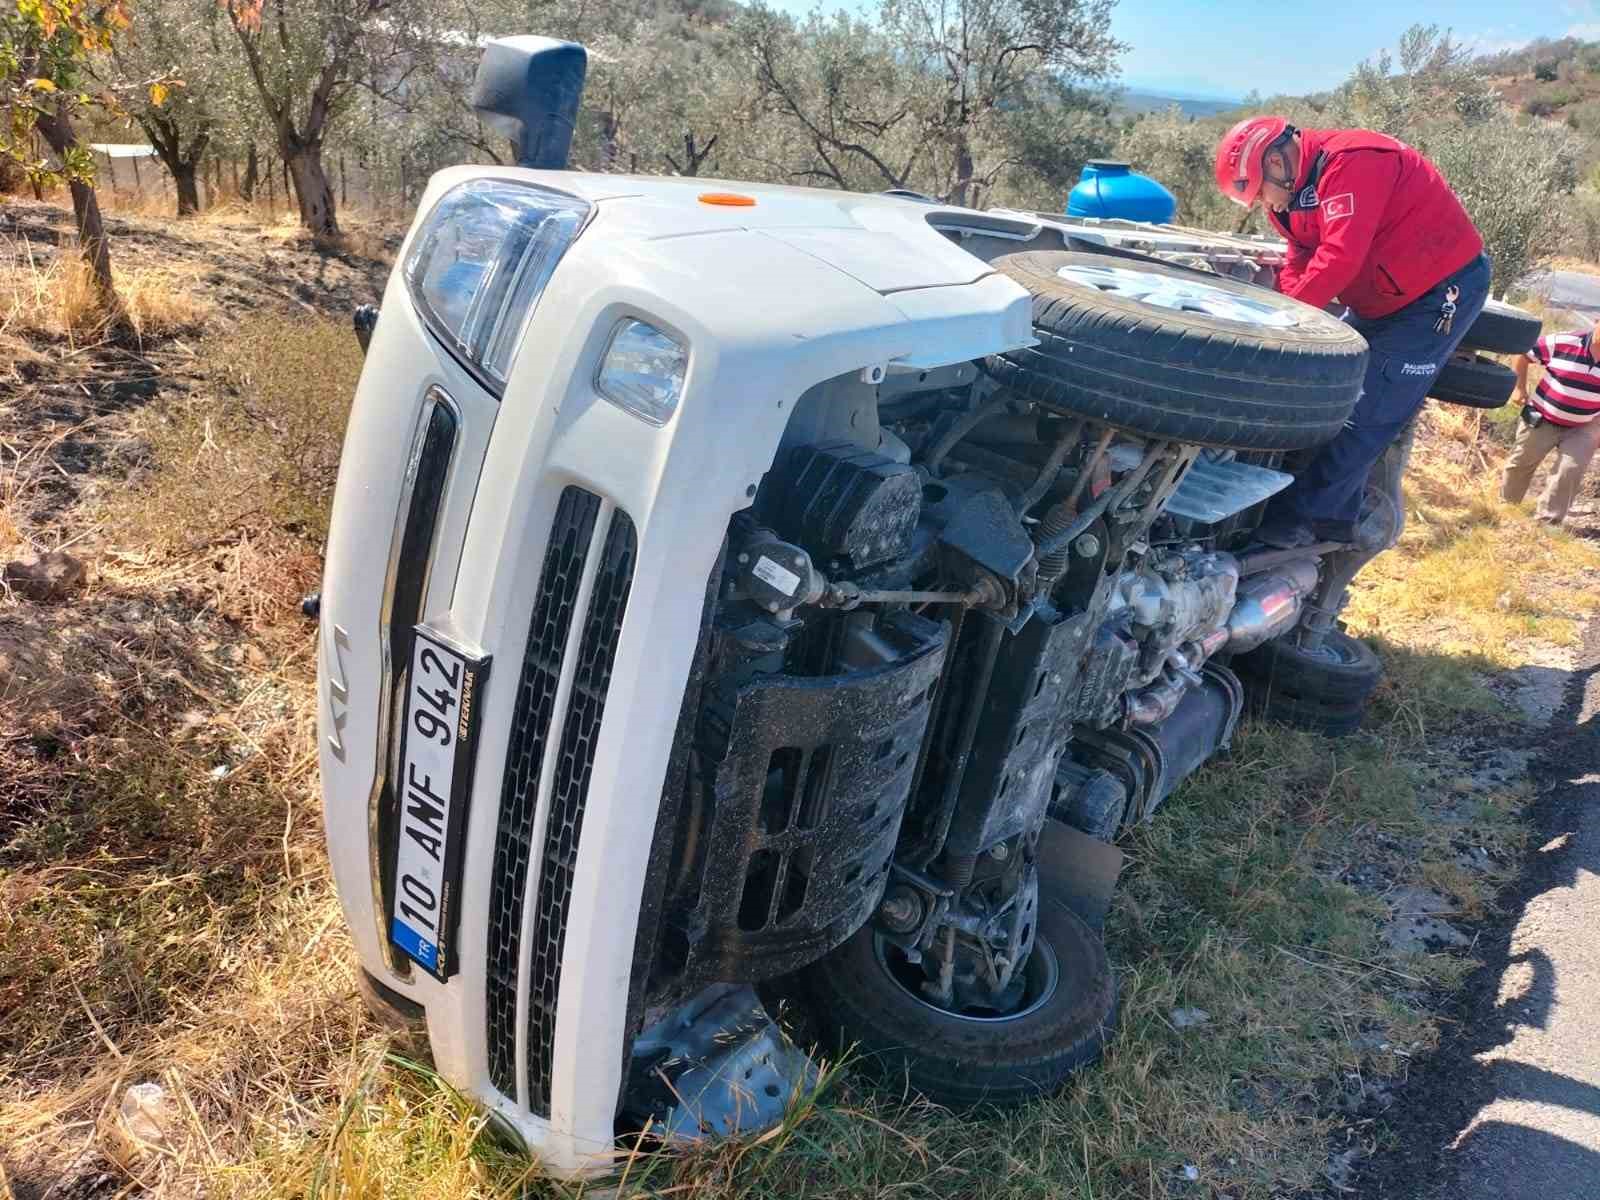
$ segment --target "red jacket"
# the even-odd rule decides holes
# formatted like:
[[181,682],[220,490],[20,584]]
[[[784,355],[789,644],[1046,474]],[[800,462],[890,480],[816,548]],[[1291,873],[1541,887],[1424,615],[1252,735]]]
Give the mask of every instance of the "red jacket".
[[1482,239],[1462,205],[1436,167],[1418,151],[1388,136],[1362,130],[1308,130],[1301,130],[1301,166],[1289,212],[1269,214],[1288,241],[1287,261],[1278,273],[1278,290],[1316,307],[1326,307],[1336,296],[1362,318],[1379,318],[1399,310],[1475,259],[1483,250]]

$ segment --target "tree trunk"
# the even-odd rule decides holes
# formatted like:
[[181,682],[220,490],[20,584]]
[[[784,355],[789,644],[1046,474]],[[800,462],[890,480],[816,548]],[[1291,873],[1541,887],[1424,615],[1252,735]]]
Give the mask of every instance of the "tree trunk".
[[316,238],[338,237],[340,233],[337,221],[335,197],[323,167],[319,145],[314,144],[299,148],[285,159],[293,183],[302,223]]
[[252,143],[248,148],[246,170],[240,189],[241,198],[246,201],[253,201],[259,177],[259,164],[256,146]]
[[[77,179],[70,179],[69,184],[80,251],[91,272],[102,299],[113,312],[120,312],[120,305],[115,291],[109,252],[109,246],[96,194],[92,185]],[[64,165],[68,160],[68,151],[78,146],[77,136],[62,105],[58,104],[54,113],[39,118],[35,126]]]
[[71,180],[70,187],[81,252],[91,269],[97,288],[104,299],[114,306],[118,304],[113,282],[108,243],[96,194],[92,186],[77,180]]
[[341,208],[348,208],[348,198],[346,168],[344,155],[340,153],[338,161],[340,192],[339,204]]
[[177,196],[177,214],[180,218],[196,214],[200,211],[200,201],[197,180],[196,164],[192,161],[180,161],[173,164],[172,170]]
[[953,205],[964,207],[968,205],[968,190],[971,185],[974,171],[974,161],[970,145],[964,137],[957,140],[956,149],[956,180],[948,202]]

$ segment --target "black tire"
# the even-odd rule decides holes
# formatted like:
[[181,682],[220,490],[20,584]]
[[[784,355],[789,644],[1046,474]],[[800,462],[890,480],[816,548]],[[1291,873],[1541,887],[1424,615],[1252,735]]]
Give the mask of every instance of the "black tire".
[[1469,358],[1453,357],[1441,368],[1430,393],[1434,399],[1444,402],[1482,409],[1496,409],[1506,405],[1515,386],[1515,372],[1497,361],[1477,356]]
[[[1050,408],[1083,416],[1140,434],[1213,446],[1265,450],[1295,450],[1319,445],[1339,433],[1360,394],[1367,360],[1366,342],[1354,329],[1326,313],[1259,287],[1158,262],[1072,252],[1032,251],[998,257],[992,265],[1033,294],[1033,324],[1040,344],[989,359],[988,370],[999,382]],[[1109,271],[1137,286],[1155,275],[1251,308],[1282,327],[1149,303],[1132,295],[1104,290],[1084,280],[1084,274]],[[1057,271],[1071,268],[1079,278],[1063,278]]]
[[1246,682],[1247,707],[1257,717],[1287,725],[1291,727],[1332,737],[1340,737],[1356,732],[1361,725],[1366,709],[1365,702],[1335,704],[1292,696],[1280,690]]
[[1490,298],[1460,344],[1465,349],[1474,349],[1496,354],[1523,354],[1529,350],[1542,332],[1542,324],[1539,318],[1517,307]]
[[1316,652],[1309,652],[1287,639],[1274,640],[1231,660],[1230,667],[1249,684],[1296,699],[1336,706],[1363,703],[1377,687],[1383,676],[1382,662],[1368,644],[1339,630],[1330,630]]
[[1056,887],[1041,874],[1035,948],[1023,970],[1040,973],[1055,963],[1055,987],[1018,1015],[1006,1018],[967,1017],[934,1007],[896,979],[889,964],[896,951],[883,945],[871,923],[801,974],[802,992],[818,1023],[840,1053],[854,1049],[856,1066],[894,1086],[905,1081],[934,1101],[954,1106],[1017,1103],[1054,1091],[1074,1069],[1097,1058],[1115,1023],[1117,988],[1101,938],[1067,906]]

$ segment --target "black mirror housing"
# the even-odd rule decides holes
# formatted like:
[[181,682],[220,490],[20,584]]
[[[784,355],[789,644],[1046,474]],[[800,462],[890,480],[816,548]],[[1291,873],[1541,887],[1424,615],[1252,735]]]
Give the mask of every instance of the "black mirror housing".
[[540,169],[565,169],[583,91],[588,55],[583,45],[540,36],[523,35],[497,39],[487,44],[476,75],[471,104],[495,131],[511,139],[518,166]]

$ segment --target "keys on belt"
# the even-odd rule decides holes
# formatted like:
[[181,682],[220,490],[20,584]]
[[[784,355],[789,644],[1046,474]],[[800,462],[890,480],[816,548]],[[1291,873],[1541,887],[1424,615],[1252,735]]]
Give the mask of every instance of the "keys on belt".
[[1445,298],[1440,310],[1441,314],[1434,326],[1436,333],[1447,335],[1451,332],[1461,289],[1456,285],[1451,285],[1446,289]]

